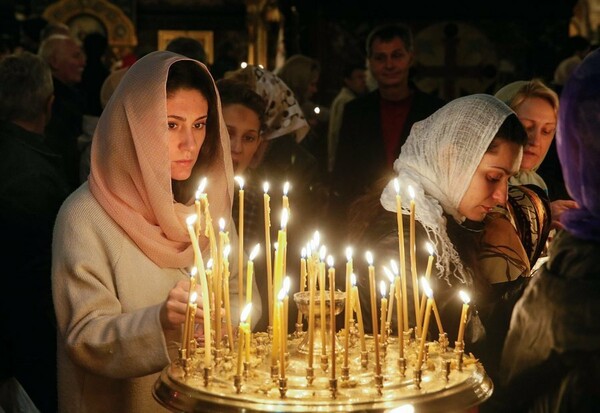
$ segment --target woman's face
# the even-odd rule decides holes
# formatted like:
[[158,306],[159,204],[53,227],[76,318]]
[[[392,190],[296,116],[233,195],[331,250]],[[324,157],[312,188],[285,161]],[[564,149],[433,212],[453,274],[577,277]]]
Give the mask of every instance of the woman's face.
[[526,98],[517,108],[515,112],[526,130],[528,137],[528,142],[524,149],[520,170],[531,170],[540,165],[546,155],[555,135],[557,121],[555,113],[551,105],[547,100],[537,97]]
[[522,147],[518,144],[501,139],[496,139],[494,148],[485,153],[472,178],[469,186],[458,207],[458,212],[470,220],[475,221],[482,221],[489,212],[497,205],[504,205],[507,200],[507,193],[508,179],[518,171],[519,165],[519,157]]
[[208,102],[202,93],[194,89],[180,89],[169,94],[167,98],[167,117],[169,148],[169,157],[171,165],[171,178],[178,181],[185,180],[190,177],[193,168],[198,158],[199,153],[206,136],[206,124],[208,113]]
[[260,131],[260,122],[259,115],[251,109],[241,104],[228,104],[223,107],[223,116],[229,133],[231,144],[231,153],[233,164],[235,174],[240,174],[244,172],[250,164],[261,142]]

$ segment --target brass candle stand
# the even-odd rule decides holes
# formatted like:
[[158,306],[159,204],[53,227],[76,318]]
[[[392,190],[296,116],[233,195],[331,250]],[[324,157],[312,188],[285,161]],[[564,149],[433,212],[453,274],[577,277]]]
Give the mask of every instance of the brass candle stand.
[[[285,377],[281,377],[277,371],[271,368],[271,336],[265,332],[252,333],[250,361],[244,363],[244,371],[241,375],[236,372],[237,354],[224,347],[220,358],[214,358],[211,366],[204,366],[204,346],[195,348],[193,353],[173,362],[162,371],[152,391],[157,401],[170,410],[180,412],[322,412],[335,411],[358,412],[383,412],[410,403],[417,412],[462,412],[485,401],[492,393],[493,385],[481,364],[471,354],[465,355],[460,342],[457,349],[448,348],[445,335],[440,341],[429,341],[427,356],[420,369],[416,367],[419,341],[412,340],[404,334],[403,358],[399,357],[399,344],[397,334],[386,337],[386,357],[381,359],[381,372],[377,375],[374,356],[367,359],[366,354],[373,354],[376,343],[370,335],[365,336],[367,351],[361,351],[359,340],[354,337],[349,343],[347,367],[343,367],[344,347],[336,348],[336,370],[334,374],[319,363],[320,349],[314,348],[314,363],[311,368],[308,363],[307,332],[296,331],[286,337],[289,356],[285,362]],[[308,307],[302,295],[294,298],[301,312],[308,314]],[[335,293],[335,310],[343,308],[345,293]],[[343,343],[345,331],[336,331],[336,343]],[[326,317],[322,326],[328,330],[330,320]],[[330,345],[330,338],[327,338],[325,345]],[[327,299],[326,308],[331,308]],[[318,314],[319,302],[315,306]],[[332,356],[329,348],[328,357]]]

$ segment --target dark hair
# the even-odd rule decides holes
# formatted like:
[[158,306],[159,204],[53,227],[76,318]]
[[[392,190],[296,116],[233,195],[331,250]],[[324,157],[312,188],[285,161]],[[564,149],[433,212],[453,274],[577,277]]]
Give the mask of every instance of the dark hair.
[[219,158],[216,156],[220,149],[219,145],[220,137],[220,119],[216,110],[217,94],[213,80],[209,73],[201,68],[199,64],[192,60],[181,60],[174,63],[170,66],[166,86],[167,97],[179,90],[197,90],[204,96],[208,104],[208,113],[206,125],[206,136],[193,171],[189,179],[185,181],[175,181],[173,187],[175,196],[177,200],[187,200],[195,190],[198,184],[200,175]]
[[228,78],[217,81],[217,88],[220,95],[222,107],[231,104],[239,104],[244,106],[256,113],[259,119],[261,131],[264,130],[266,114],[266,101],[247,84],[237,80]]
[[518,117],[512,112],[504,121],[500,126],[494,138],[490,144],[486,152],[494,151],[499,144],[498,140],[501,140],[515,143],[521,146],[525,146],[528,141],[527,133]]
[[407,51],[413,51],[413,37],[411,29],[407,26],[403,24],[384,24],[374,28],[369,34],[366,41],[366,53],[367,57],[371,57],[372,50],[372,46],[375,40],[380,40],[385,42],[389,42],[395,38],[399,38],[403,41]]
[[343,77],[346,78],[350,78],[355,70],[360,70],[365,71],[366,67],[364,63],[354,62],[344,65],[343,72]]
[[168,43],[165,50],[180,54],[189,58],[197,60],[206,65],[207,63],[207,56],[204,48],[202,44],[197,40],[190,37],[181,36],[173,39]]

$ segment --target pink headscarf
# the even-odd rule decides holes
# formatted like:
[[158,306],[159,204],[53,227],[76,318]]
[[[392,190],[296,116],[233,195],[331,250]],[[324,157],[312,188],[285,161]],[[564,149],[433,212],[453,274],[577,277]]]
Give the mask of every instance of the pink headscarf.
[[[191,266],[193,262],[193,252],[185,221],[188,216],[195,213],[192,196],[185,204],[175,202],[172,187],[167,131],[166,86],[169,69],[172,64],[181,60],[192,60],[170,52],[158,51],[144,56],[129,69],[118,86],[103,112],[93,137],[89,183],[91,192],[105,210],[147,256],[159,266],[178,268]],[[218,120],[218,151],[208,165],[197,162],[189,179],[197,186],[202,176],[206,176],[208,184],[206,189],[212,215],[230,219],[233,190],[233,170],[230,155],[230,140],[222,118],[221,107],[214,81],[203,63],[197,62],[204,72],[214,94],[213,106],[209,107],[209,120],[211,111],[217,111],[218,116],[211,118]],[[208,245],[207,239],[201,239],[201,248]]]

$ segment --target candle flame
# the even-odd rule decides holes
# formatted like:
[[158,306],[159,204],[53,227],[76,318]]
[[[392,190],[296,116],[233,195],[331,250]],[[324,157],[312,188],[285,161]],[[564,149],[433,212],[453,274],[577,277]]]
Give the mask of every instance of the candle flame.
[[287,196],[290,186],[289,182],[287,180],[284,184],[283,189],[283,195],[286,196]]
[[258,253],[260,248],[260,244],[258,243],[257,243],[251,252],[250,257],[249,256],[250,261],[253,261],[256,257]]
[[355,273],[351,273],[350,277],[351,279],[351,283],[353,287],[356,286],[357,282],[357,275],[356,277]]
[[465,305],[470,303],[470,298],[468,294],[465,291],[461,290],[459,292],[460,299],[461,298]]
[[224,231],[225,227],[225,222],[224,218],[220,218],[219,221],[219,225],[220,231]]
[[231,246],[229,244],[225,246],[223,250],[223,255],[226,259],[229,255],[231,250]]
[[352,260],[353,251],[352,247],[348,246],[345,251],[346,257],[348,262]]
[[239,176],[235,176],[234,179],[238,184],[240,186],[240,190],[243,190],[244,184],[245,182],[243,177]]
[[429,253],[430,256],[434,254],[434,249],[432,244],[428,242],[426,244],[426,248]]
[[373,253],[372,255],[371,251],[367,251],[365,255],[368,265],[371,266],[373,265]]
[[394,178],[394,187],[397,195],[401,194],[400,193],[400,184],[398,178]]
[[388,278],[391,284],[393,282],[394,278],[394,276],[390,270],[385,266],[383,266],[383,269],[385,274]]
[[332,255],[328,255],[327,258],[327,263],[329,267],[333,267],[334,265],[334,260]]
[[193,226],[195,223],[198,217],[197,214],[195,214],[188,216],[186,219],[186,224],[189,226]]
[[191,304],[195,303],[197,300],[198,295],[196,291],[192,291],[194,292],[191,292],[189,301],[190,301]]
[[285,229],[287,225],[289,216],[289,212],[287,208],[283,208],[285,209],[282,209],[281,220],[281,229]]
[[325,245],[322,245],[319,250],[319,254],[321,261],[324,261],[326,256],[326,249]]
[[304,246],[301,250],[301,258],[304,259],[307,257],[307,248],[305,247]]
[[424,292],[428,298],[433,298],[433,292],[428,281],[425,277],[421,277],[421,284],[424,291]]
[[211,258],[207,261],[206,268],[209,270],[211,270],[213,266],[213,259]]
[[317,248],[320,244],[320,234],[318,230],[316,230],[313,235],[313,241],[315,245],[315,246],[314,250],[318,249]]
[[400,275],[399,274],[399,269],[397,264],[395,260],[393,259],[390,260],[390,265],[392,269],[393,274],[396,276]]
[[245,323],[250,313],[252,307],[252,303],[250,302],[245,305],[241,313],[240,320],[241,323]]
[[207,179],[208,178],[205,177],[201,178],[197,191],[200,194],[204,192],[207,184]]
[[267,194],[269,190],[269,182],[265,181],[263,184],[263,189],[265,194]]
[[412,186],[409,185],[408,188],[409,195],[412,200],[414,200],[415,196],[415,192]]
[[279,301],[283,301],[284,300],[287,293],[285,289],[285,287],[284,287],[279,291],[278,295],[278,299]]
[[386,295],[387,290],[385,281],[382,280],[380,283],[380,292],[382,297],[385,297]]
[[309,241],[306,246],[306,257],[308,257],[312,256],[312,250],[313,252],[312,245],[312,241]]
[[192,268],[190,272],[190,277],[193,278],[195,277],[198,271],[197,267],[196,266],[192,267]]
[[286,276],[283,280],[282,289],[285,290],[285,294],[286,296],[289,292],[291,287],[291,280],[289,276]]

